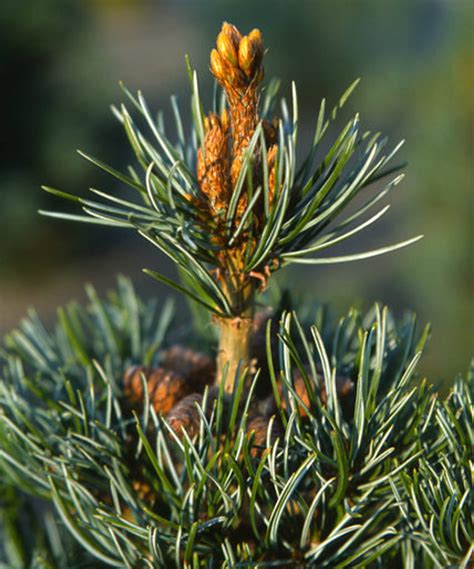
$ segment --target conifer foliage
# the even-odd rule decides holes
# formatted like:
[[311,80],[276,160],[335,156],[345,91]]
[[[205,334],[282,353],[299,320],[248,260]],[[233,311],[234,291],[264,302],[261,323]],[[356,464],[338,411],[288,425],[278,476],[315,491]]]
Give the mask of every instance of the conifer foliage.
[[[205,114],[196,74],[188,64],[192,93],[193,124],[185,128],[176,99],[171,100],[177,138],[167,136],[162,116],[152,114],[142,95],[124,91],[137,118],[124,105],[113,109],[131,144],[137,164],[124,173],[85,153],[84,157],[119,180],[130,192],[130,199],[93,189],[94,198],[82,198],[46,186],[45,190],[81,205],[83,214],[43,212],[64,218],[136,230],[176,263],[181,280],[172,280],[150,269],[147,273],[179,291],[212,316],[219,340],[190,329],[184,345],[175,343],[178,333],[172,302],[142,301],[124,276],[105,300],[87,286],[88,304],[59,307],[57,325],[49,332],[33,311],[7,337],[0,353],[0,567],[63,568],[106,566],[136,568],[339,567],[469,567],[472,553],[473,413],[473,372],[456,379],[448,397],[442,399],[417,369],[430,330],[420,330],[411,314],[397,322],[387,308],[376,305],[365,314],[353,309],[337,321],[316,302],[290,307],[286,299],[268,310],[256,311],[273,273],[289,263],[333,263],[371,257],[408,245],[419,238],[357,254],[327,257],[319,253],[350,238],[382,217],[389,206],[372,211],[403,178],[390,163],[399,146],[387,151],[385,138],[362,131],[356,114],[328,146],[324,137],[355,85],[351,86],[327,117],[324,100],[319,109],[312,146],[304,159],[297,159],[298,103],[294,85],[290,110],[284,99],[276,112],[277,82],[264,83],[264,45],[259,29],[244,35],[225,22],[210,57],[210,69],[217,82],[211,113]],[[374,181],[380,187],[348,214],[345,208]]]
[[[299,118],[296,86],[292,86],[291,112],[286,101],[282,99],[279,115],[273,115],[278,84],[271,81],[262,94],[264,46],[260,31],[254,30],[244,37],[233,25],[224,23],[210,58],[210,68],[222,90],[215,93],[212,113],[205,115],[196,72],[189,68],[192,91],[193,124],[187,130],[182,121],[177,101],[171,99],[177,139],[167,137],[163,116],[156,120],[140,91],[136,96],[123,87],[133,112],[123,105],[113,111],[124,128],[139,167],[130,166],[127,173],[119,172],[96,158],[80,153],[134,191],[129,200],[91,188],[94,199],[77,197],[49,187],[44,190],[82,205],[85,215],[43,212],[52,216],[133,229],[137,231],[177,264],[183,281],[178,283],[151,269],[145,270],[153,277],[173,287],[213,314],[220,329],[218,376],[223,377],[227,365],[230,391],[240,361],[248,364],[256,295],[265,288],[272,273],[290,263],[324,264],[368,258],[411,244],[421,236],[366,252],[334,257],[320,256],[322,252],[348,239],[377,221],[388,211],[388,204],[370,215],[381,199],[401,181],[402,177],[390,163],[402,143],[387,151],[387,139],[361,129],[359,115],[352,116],[325,154],[321,151],[329,127],[357,83],[353,83],[327,117],[325,101],[321,103],[310,150],[298,166],[296,150]],[[388,180],[375,196],[371,195],[353,212],[341,219],[347,206],[370,184],[383,178]]]

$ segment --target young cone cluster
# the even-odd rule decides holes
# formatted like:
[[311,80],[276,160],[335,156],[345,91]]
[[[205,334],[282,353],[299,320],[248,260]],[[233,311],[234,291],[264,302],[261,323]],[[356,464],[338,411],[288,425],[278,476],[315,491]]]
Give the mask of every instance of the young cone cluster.
[[225,22],[217,38],[217,49],[212,50],[210,58],[211,71],[226,92],[231,117],[232,129],[232,157],[230,173],[232,184],[235,185],[241,168],[243,152],[248,146],[258,123],[258,89],[264,76],[263,63],[264,48],[260,31],[256,29],[252,30],[247,36],[242,36],[235,26]]
[[[263,61],[264,47],[260,30],[254,29],[246,36],[242,36],[237,27],[225,22],[218,36],[215,49],[211,50],[210,63],[210,70],[224,90],[227,98],[228,109],[224,108],[220,116],[214,113],[209,114],[205,119],[205,137],[203,147],[198,151],[197,176],[203,193],[207,196],[212,212],[226,212],[232,190],[235,186],[241,172],[245,152],[248,148],[260,120],[259,113],[259,91],[264,75]],[[277,150],[277,131],[275,123],[264,120],[263,127],[267,151],[267,161],[271,186],[274,193],[275,175],[274,169]],[[261,149],[257,147],[254,152],[255,164],[251,183],[255,189],[262,183]],[[240,219],[248,204],[248,192],[243,191],[237,209],[237,221]],[[255,208],[261,208],[261,202]]]

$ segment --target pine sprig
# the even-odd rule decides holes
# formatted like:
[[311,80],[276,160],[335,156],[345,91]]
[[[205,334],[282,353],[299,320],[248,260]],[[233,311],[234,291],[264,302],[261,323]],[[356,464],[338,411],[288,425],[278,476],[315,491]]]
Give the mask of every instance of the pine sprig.
[[[197,407],[200,423],[194,436],[179,437],[147,401],[141,413],[132,415],[122,397],[124,369],[166,343],[167,312],[145,306],[135,295],[129,283],[122,278],[119,289],[104,302],[89,288],[89,306],[71,305],[64,309],[54,333],[47,332],[34,313],[9,335],[2,353],[0,392],[0,471],[3,482],[52,501],[62,523],[89,554],[114,566],[179,567],[240,566],[262,563],[270,567],[287,563],[303,567],[362,567],[374,560],[412,559],[412,566],[442,567],[451,562],[467,567],[472,529],[469,512],[472,465],[469,450],[472,439],[472,380],[458,380],[450,398],[441,402],[427,385],[418,380],[417,365],[426,335],[418,337],[412,316],[397,324],[387,310],[377,307],[365,316],[353,311],[334,328],[321,320],[317,328],[287,312],[280,321],[277,366],[268,370],[272,383],[282,382],[281,398],[289,404],[278,406],[283,432],[275,438],[271,435],[277,416],[268,423],[266,442],[258,453],[252,451],[247,425],[254,400],[254,386],[263,379],[257,375],[249,392],[243,391],[243,375],[230,396],[222,388],[208,413],[209,391]],[[357,380],[353,404],[344,406],[333,381],[338,373]],[[295,368],[304,371],[307,384],[314,387],[311,407],[305,406],[296,387]],[[324,386],[327,402],[318,394]],[[266,346],[272,351],[270,334]]]
[[[333,257],[321,256],[322,252],[349,239],[382,218],[388,210],[388,205],[366,218],[382,198],[400,183],[403,177],[391,163],[401,144],[387,151],[387,140],[360,129],[358,114],[351,118],[328,151],[323,155],[322,147],[329,128],[358,82],[353,83],[326,118],[325,100],[321,103],[312,144],[305,158],[297,165],[297,137],[300,118],[295,84],[292,88],[292,107],[291,114],[285,99],[281,101],[281,118],[278,122],[273,182],[268,169],[264,125],[277,96],[276,83],[270,83],[260,103],[261,117],[243,154],[240,172],[231,191],[228,206],[221,219],[207,212],[206,197],[195,173],[199,147],[203,144],[204,118],[196,72],[191,70],[193,124],[189,132],[184,128],[176,98],[170,100],[176,135],[173,140],[166,133],[163,121],[155,118],[140,91],[135,96],[122,85],[124,92],[131,105],[131,112],[124,104],[112,110],[123,127],[142,174],[130,166],[129,173],[124,173],[83,152],[81,156],[109,174],[131,193],[127,199],[92,188],[93,198],[82,198],[45,186],[45,191],[80,205],[85,215],[49,212],[43,214],[60,218],[133,229],[137,231],[173,261],[186,276],[187,288],[149,269],[148,274],[173,287],[221,317],[237,316],[241,308],[215,278],[216,272],[228,270],[223,264],[222,251],[231,250],[242,238],[247,243],[243,265],[240,269],[244,274],[268,275],[279,268],[292,263],[327,264],[370,258],[414,243],[419,237],[365,252]],[[355,197],[384,176],[389,180],[366,203],[344,218],[342,214]],[[263,174],[258,186],[253,188],[252,177],[257,161],[262,164]],[[245,196],[246,205],[243,211],[239,205]]]

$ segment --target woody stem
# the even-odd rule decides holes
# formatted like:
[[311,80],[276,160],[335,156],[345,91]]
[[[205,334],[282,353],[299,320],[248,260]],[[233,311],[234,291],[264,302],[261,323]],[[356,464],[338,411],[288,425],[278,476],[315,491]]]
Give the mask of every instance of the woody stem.
[[237,292],[239,302],[242,307],[242,311],[234,318],[221,319],[218,321],[219,331],[219,343],[217,357],[217,368],[216,383],[219,384],[225,380],[225,392],[230,393],[233,391],[237,375],[242,373],[249,366],[250,360],[250,350],[254,310],[253,302],[254,294],[254,289],[252,285],[247,285],[244,289]]

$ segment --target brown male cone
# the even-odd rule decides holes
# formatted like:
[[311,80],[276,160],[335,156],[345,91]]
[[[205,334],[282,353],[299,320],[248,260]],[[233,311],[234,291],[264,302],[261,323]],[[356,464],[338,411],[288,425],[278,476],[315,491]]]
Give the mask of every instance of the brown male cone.
[[205,137],[203,147],[198,151],[197,166],[197,176],[202,192],[206,195],[212,212],[217,213],[225,210],[230,197],[229,160],[228,131],[228,121],[224,118],[219,118],[216,114],[212,113],[205,119]]
[[206,385],[210,385],[214,382],[215,378],[216,367],[215,360],[209,356],[202,353],[185,347],[180,345],[174,345],[160,353],[161,365],[166,368],[172,370],[186,379],[190,383],[192,391],[203,391]]
[[271,445],[273,445],[277,438],[283,439],[284,431],[281,425],[277,419],[271,420],[269,417],[257,414],[253,414],[248,420],[246,430],[248,436],[251,441],[250,454],[254,457],[258,457],[267,447],[267,442]]
[[142,366],[134,366],[125,371],[124,382],[124,394],[129,403],[133,405],[139,405],[143,404],[144,397],[143,386],[143,378],[144,376],[147,391],[151,403],[156,412],[160,412],[166,415],[182,398],[189,394],[192,388],[188,381],[182,376],[172,370],[161,368],[153,368]]
[[192,393],[184,398],[174,406],[167,418],[169,424],[178,437],[182,438],[184,429],[190,438],[196,435],[198,431],[200,423],[200,415],[197,406],[202,406],[203,396],[198,393]]

